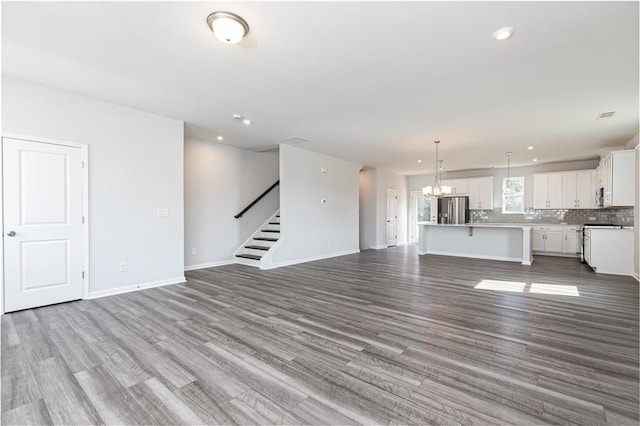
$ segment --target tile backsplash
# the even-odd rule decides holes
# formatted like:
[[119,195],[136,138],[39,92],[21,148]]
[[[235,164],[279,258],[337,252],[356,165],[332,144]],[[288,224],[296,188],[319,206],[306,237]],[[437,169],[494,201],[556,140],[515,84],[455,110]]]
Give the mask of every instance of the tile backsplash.
[[604,223],[611,223],[616,225],[633,226],[634,220],[634,207],[626,208],[588,209],[525,209],[525,214],[503,214],[501,208],[490,210],[474,210],[470,212],[472,222],[479,223],[542,223],[557,224],[564,223],[571,224]]

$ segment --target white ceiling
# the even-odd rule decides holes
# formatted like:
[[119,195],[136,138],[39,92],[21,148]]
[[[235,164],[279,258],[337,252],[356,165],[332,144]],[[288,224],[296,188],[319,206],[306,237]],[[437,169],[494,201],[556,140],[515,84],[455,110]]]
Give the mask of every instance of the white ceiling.
[[[594,158],[602,147],[624,144],[638,131],[639,77],[638,2],[356,2],[217,3],[195,2],[41,2],[2,2],[2,74],[186,121],[189,134],[212,140],[220,133],[227,144],[257,150],[269,148],[294,135],[310,139],[299,146],[368,165],[408,174],[428,173],[434,171],[434,140],[439,139],[445,171],[504,166],[506,151],[513,151],[512,165],[532,164],[533,156],[544,162]],[[214,10],[232,11],[246,18],[251,32],[241,45],[231,46],[218,42],[205,23],[207,15]],[[502,26],[515,26],[516,33],[509,41],[495,42],[490,35]],[[237,113],[251,118],[254,124],[247,128],[231,117]],[[599,112],[616,110],[612,120],[596,120]]]

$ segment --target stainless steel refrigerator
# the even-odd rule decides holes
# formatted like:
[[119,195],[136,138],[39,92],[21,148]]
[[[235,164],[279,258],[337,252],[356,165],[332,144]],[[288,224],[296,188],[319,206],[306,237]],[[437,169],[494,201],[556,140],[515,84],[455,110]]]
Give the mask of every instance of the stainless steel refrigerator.
[[438,199],[438,223],[445,224],[464,224],[469,223],[470,214],[469,211],[469,196],[451,196],[449,197],[442,197]]

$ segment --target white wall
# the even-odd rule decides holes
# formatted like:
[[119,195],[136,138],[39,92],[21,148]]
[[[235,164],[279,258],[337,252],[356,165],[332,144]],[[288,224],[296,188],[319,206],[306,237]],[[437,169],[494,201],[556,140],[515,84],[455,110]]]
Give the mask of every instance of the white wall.
[[635,236],[634,253],[634,272],[636,279],[640,280],[640,145],[636,144],[635,150],[636,152],[636,181],[634,215],[634,232]]
[[[184,253],[183,190],[183,122],[7,78],[3,76],[2,83],[2,133],[13,133],[89,144],[89,156],[90,292],[94,295],[104,294],[121,287],[176,282],[183,280]],[[169,208],[170,217],[156,217],[157,208]],[[128,262],[127,272],[118,272],[119,262]]]
[[[273,256],[273,266],[298,263],[304,261],[340,255],[359,251],[359,180],[358,176],[361,165],[288,145],[280,145],[280,189],[281,241]],[[321,168],[326,168],[328,173],[321,173]],[[320,203],[323,198],[327,203]]]
[[376,232],[376,246],[387,246],[386,226],[387,214],[387,189],[395,189],[398,191],[397,212],[397,244],[402,245],[407,244],[407,236],[408,200],[407,177],[396,173],[381,169],[377,169],[377,196],[376,205],[377,209]]
[[360,171],[360,249],[387,248],[386,222],[387,218],[387,189],[396,189],[398,197],[397,204],[397,245],[407,244],[408,238],[408,227],[407,223],[408,211],[408,202],[407,177],[387,170],[372,168],[367,168]]
[[636,279],[640,280],[640,204],[640,156],[639,133],[636,133],[625,146],[626,149],[636,149],[636,171],[635,186],[634,221],[634,236],[635,234],[634,242],[634,272]]
[[[588,160],[569,162],[543,164],[534,166],[520,167],[511,167],[510,174],[513,177],[524,176],[525,180],[525,208],[533,207],[533,173],[540,173],[560,171],[581,170],[594,170],[598,165],[599,159]],[[484,169],[454,172],[443,172],[442,180],[462,178],[494,176],[494,208],[498,208],[502,206],[502,180],[507,177],[507,168],[496,168],[494,169]],[[407,180],[408,184],[408,191],[417,191],[428,185],[433,185],[434,179],[434,174],[420,175],[409,176]]]
[[376,237],[377,205],[376,201],[377,193],[376,189],[377,187],[377,169],[365,168],[360,171],[359,176],[359,190],[360,242],[360,250],[366,250],[376,245]]
[[187,138],[184,145],[185,239],[185,269],[218,265],[231,262],[233,252],[279,208],[279,187],[274,189],[239,219],[233,217],[270,186],[279,179],[278,151],[255,152],[201,140]]

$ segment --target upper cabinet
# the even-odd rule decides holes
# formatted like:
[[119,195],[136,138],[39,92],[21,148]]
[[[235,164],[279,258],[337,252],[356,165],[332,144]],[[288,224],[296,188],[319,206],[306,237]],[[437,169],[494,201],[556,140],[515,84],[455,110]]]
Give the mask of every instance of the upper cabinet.
[[596,178],[596,170],[574,171],[534,174],[534,209],[584,209],[595,208],[595,193],[594,182]]
[[635,194],[635,159],[634,150],[622,150],[620,151],[613,151],[603,158],[600,164],[601,180],[602,187],[604,188],[604,207],[617,206],[633,206]]
[[450,180],[443,180],[441,185],[450,186],[452,190],[451,193],[455,195],[469,195],[469,179],[452,179]]
[[562,208],[562,173],[550,173],[548,174],[534,174],[534,190],[533,205],[534,209],[557,209]]
[[562,172],[562,208],[567,209],[582,209],[595,207],[595,189],[593,184],[596,171],[577,171],[575,172]]
[[468,180],[469,208],[472,210],[486,210],[493,209],[493,177],[484,177],[480,178],[472,178]]

